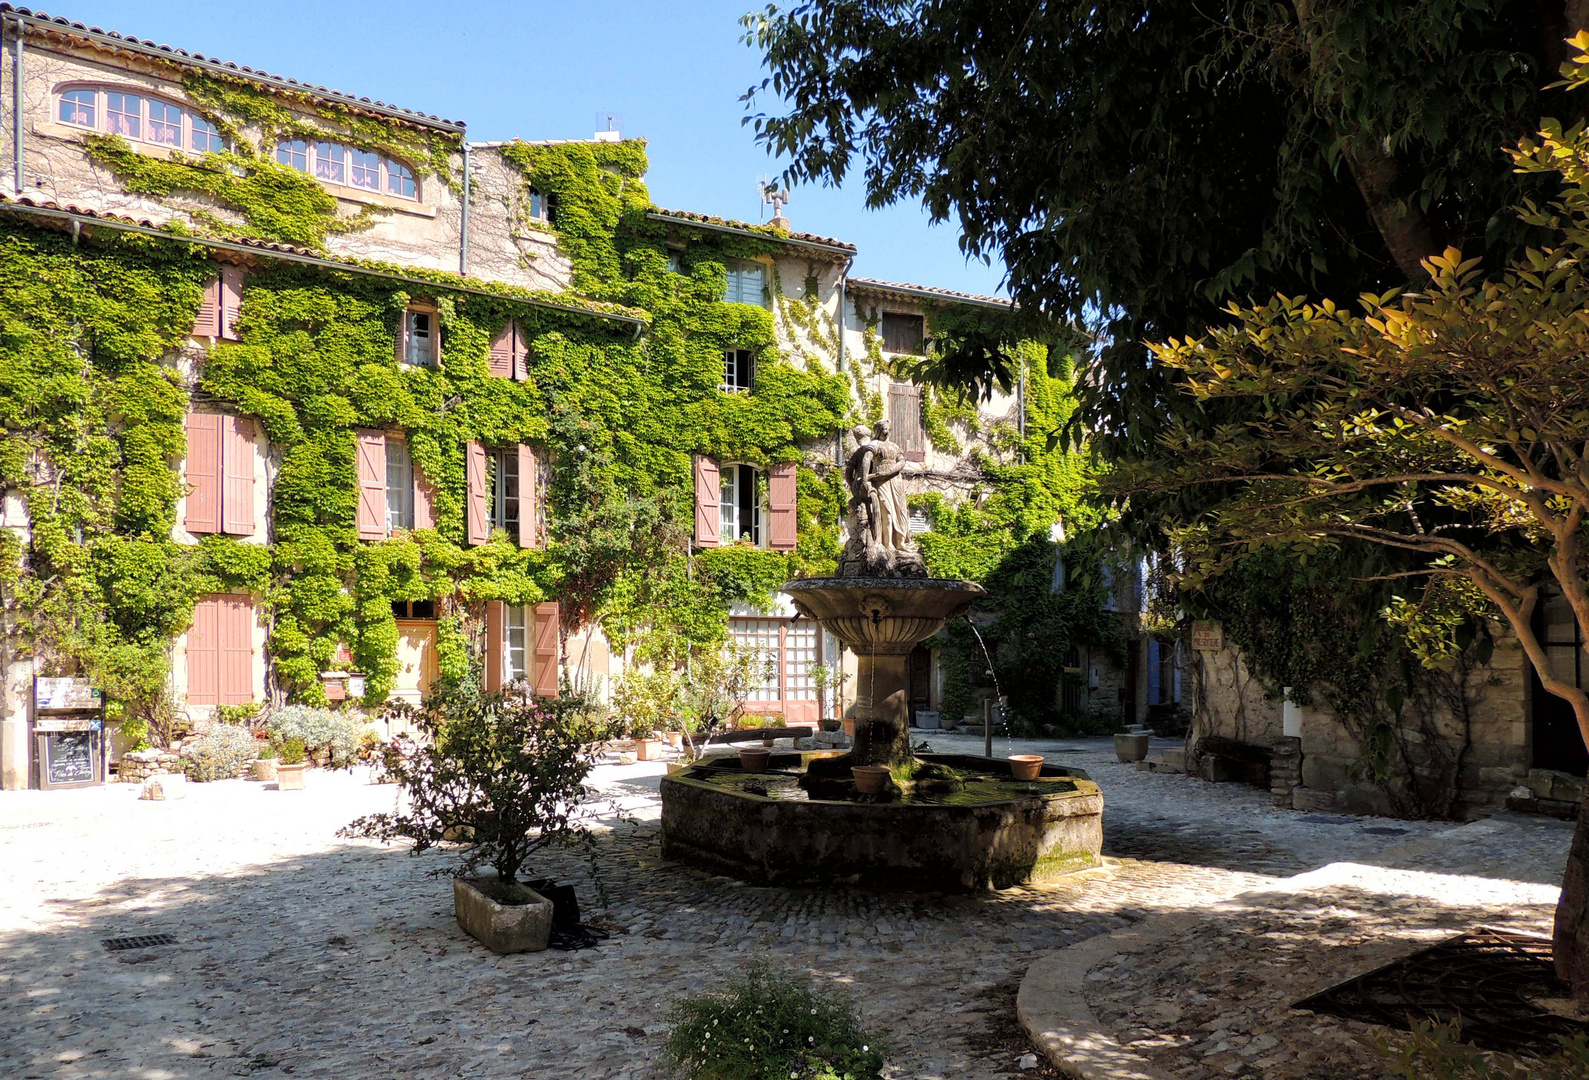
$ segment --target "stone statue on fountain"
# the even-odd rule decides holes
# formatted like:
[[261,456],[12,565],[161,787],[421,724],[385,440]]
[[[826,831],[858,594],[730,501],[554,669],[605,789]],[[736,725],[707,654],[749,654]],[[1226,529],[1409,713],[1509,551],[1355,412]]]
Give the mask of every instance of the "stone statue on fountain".
[[871,432],[858,424],[851,433],[857,444],[845,463],[845,478],[850,494],[847,523],[848,539],[839,561],[840,577],[883,578],[927,578],[927,570],[910,534],[908,497],[903,484],[899,482],[909,467],[901,447],[891,440],[889,420],[879,420]]

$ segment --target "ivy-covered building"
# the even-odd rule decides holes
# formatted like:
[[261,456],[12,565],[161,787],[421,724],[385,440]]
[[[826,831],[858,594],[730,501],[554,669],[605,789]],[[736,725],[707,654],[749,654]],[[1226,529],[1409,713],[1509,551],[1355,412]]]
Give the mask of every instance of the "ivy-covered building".
[[[761,646],[772,663],[750,707],[800,720],[817,715],[814,666],[843,667],[834,645],[777,600],[782,581],[832,569],[842,531],[844,430],[886,417],[917,468],[912,502],[934,572],[978,575],[1071,510],[1087,482],[1078,462],[1047,439],[1071,409],[1069,364],[1033,345],[1014,391],[973,406],[911,383],[904,370],[941,329],[1006,315],[1006,301],[851,276],[856,247],[831,238],[654,207],[646,191],[642,140],[469,142],[465,125],[0,3],[9,70],[0,103],[0,494],[0,781],[27,787],[30,684],[36,674],[83,674],[104,690],[125,745],[205,723],[229,706],[417,697],[433,678],[483,656],[487,681],[601,692],[628,666],[660,664],[733,638]],[[943,702],[943,666],[922,655],[919,708]],[[1096,664],[1118,666],[1123,647],[1113,639]]]

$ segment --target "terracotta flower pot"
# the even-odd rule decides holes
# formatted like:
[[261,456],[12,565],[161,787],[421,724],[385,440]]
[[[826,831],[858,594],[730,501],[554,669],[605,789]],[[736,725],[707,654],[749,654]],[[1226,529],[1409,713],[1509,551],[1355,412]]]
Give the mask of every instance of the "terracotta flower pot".
[[742,771],[748,773],[763,773],[767,771],[771,751],[763,747],[743,747],[738,750],[738,754]]
[[676,749],[682,748],[683,742],[683,737],[682,732],[676,731],[659,732],[658,734],[669,747]]
[[1044,758],[1040,755],[1012,755],[1008,758],[1011,769],[1012,779],[1019,781],[1030,781],[1035,780],[1039,777]]
[[1115,734],[1114,740],[1117,759],[1123,763],[1142,761],[1146,758],[1150,748],[1149,735],[1133,733]]
[[304,789],[304,774],[308,767],[307,762],[298,764],[278,764],[276,769],[278,790],[283,791]]
[[851,769],[858,794],[878,794],[882,792],[888,780],[890,771],[886,766],[855,766]]
[[635,750],[638,761],[651,761],[660,760],[662,756],[662,744],[659,739],[635,739]]

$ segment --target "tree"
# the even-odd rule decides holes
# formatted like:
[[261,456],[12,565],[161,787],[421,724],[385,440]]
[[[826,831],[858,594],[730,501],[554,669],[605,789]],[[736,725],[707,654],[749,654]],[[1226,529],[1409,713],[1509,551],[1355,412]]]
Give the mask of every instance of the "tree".
[[[1302,560],[1319,549],[1357,541],[1404,552],[1411,558],[1396,579],[1465,582],[1477,589],[1516,636],[1547,691],[1569,702],[1589,746],[1589,693],[1553,673],[1530,618],[1546,587],[1560,591],[1581,627],[1589,631],[1589,137],[1581,124],[1568,130],[1548,120],[1536,140],[1525,140],[1512,156],[1521,172],[1558,174],[1564,194],[1545,208],[1527,205],[1522,217],[1558,240],[1486,273],[1481,262],[1452,248],[1424,263],[1429,280],[1420,291],[1363,295],[1362,313],[1283,296],[1258,307],[1228,307],[1231,324],[1153,347],[1180,389],[1204,409],[1182,410],[1162,435],[1158,459],[1125,467],[1108,480],[1118,493],[1150,498],[1191,488],[1203,492],[1172,525],[1179,548],[1189,554],[1186,581],[1195,587],[1245,553],[1280,544]],[[1589,996],[1589,809],[1580,816],[1556,923],[1557,968],[1581,996]],[[1573,82],[1589,82],[1589,33],[1579,34]]]
[[[1347,296],[1386,289],[1421,276],[1420,260],[1448,246],[1505,257],[1522,249],[1529,226],[1497,211],[1542,188],[1533,178],[1514,174],[1499,148],[1516,143],[1567,91],[1539,91],[1567,53],[1561,41],[1582,18],[1577,0],[1437,0],[1392,5],[1353,0],[1226,0],[1173,4],[1047,0],[813,0],[746,18],[747,39],[762,52],[769,76],[746,96],[777,95],[785,108],[748,117],[768,151],[789,157],[788,181],[837,184],[861,169],[870,206],[919,198],[935,220],[956,222],[968,256],[1004,259],[1011,293],[1025,311],[1090,327],[1102,345],[1083,385],[1083,420],[1112,457],[1151,452],[1160,418],[1181,405],[1139,343],[1199,330],[1218,317],[1222,303],[1281,292]],[[1002,352],[976,341],[944,364],[960,386],[1007,381]]]

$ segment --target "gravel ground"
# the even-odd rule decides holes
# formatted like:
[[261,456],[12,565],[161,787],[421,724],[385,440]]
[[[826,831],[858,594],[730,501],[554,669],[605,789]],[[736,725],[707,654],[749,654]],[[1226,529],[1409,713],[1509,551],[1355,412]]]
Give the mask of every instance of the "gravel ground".
[[[680,996],[709,988],[760,952],[854,994],[866,1018],[894,1043],[889,1076],[917,1080],[988,1080],[1017,1075],[1026,1047],[1008,1024],[1011,990],[1036,954],[1174,912],[1211,911],[1222,901],[1327,863],[1417,863],[1419,844],[1462,862],[1460,826],[1293,814],[1268,807],[1268,793],[1144,772],[1115,763],[1106,740],[1000,741],[995,753],[1034,752],[1088,769],[1104,789],[1107,867],[1058,884],[972,897],[754,888],[661,861],[657,846],[657,763],[602,767],[595,778],[635,820],[609,823],[593,865],[572,853],[553,855],[536,869],[576,883],[586,912],[614,935],[596,950],[494,957],[461,933],[453,920],[444,853],[412,858],[397,848],[335,838],[335,829],[357,815],[391,807],[394,789],[369,784],[367,775],[311,772],[307,791],[285,794],[245,780],[192,786],[180,800],[140,803],[135,787],[0,794],[0,1077],[180,1077],[224,1075],[653,1078],[668,1011]],[[102,938],[172,933],[171,946],[109,954]],[[980,751],[980,739],[931,734],[934,749]],[[1548,877],[1550,844],[1541,842],[1542,857],[1521,876]],[[1497,860],[1494,838],[1468,861]],[[597,878],[611,905],[596,905]]]

